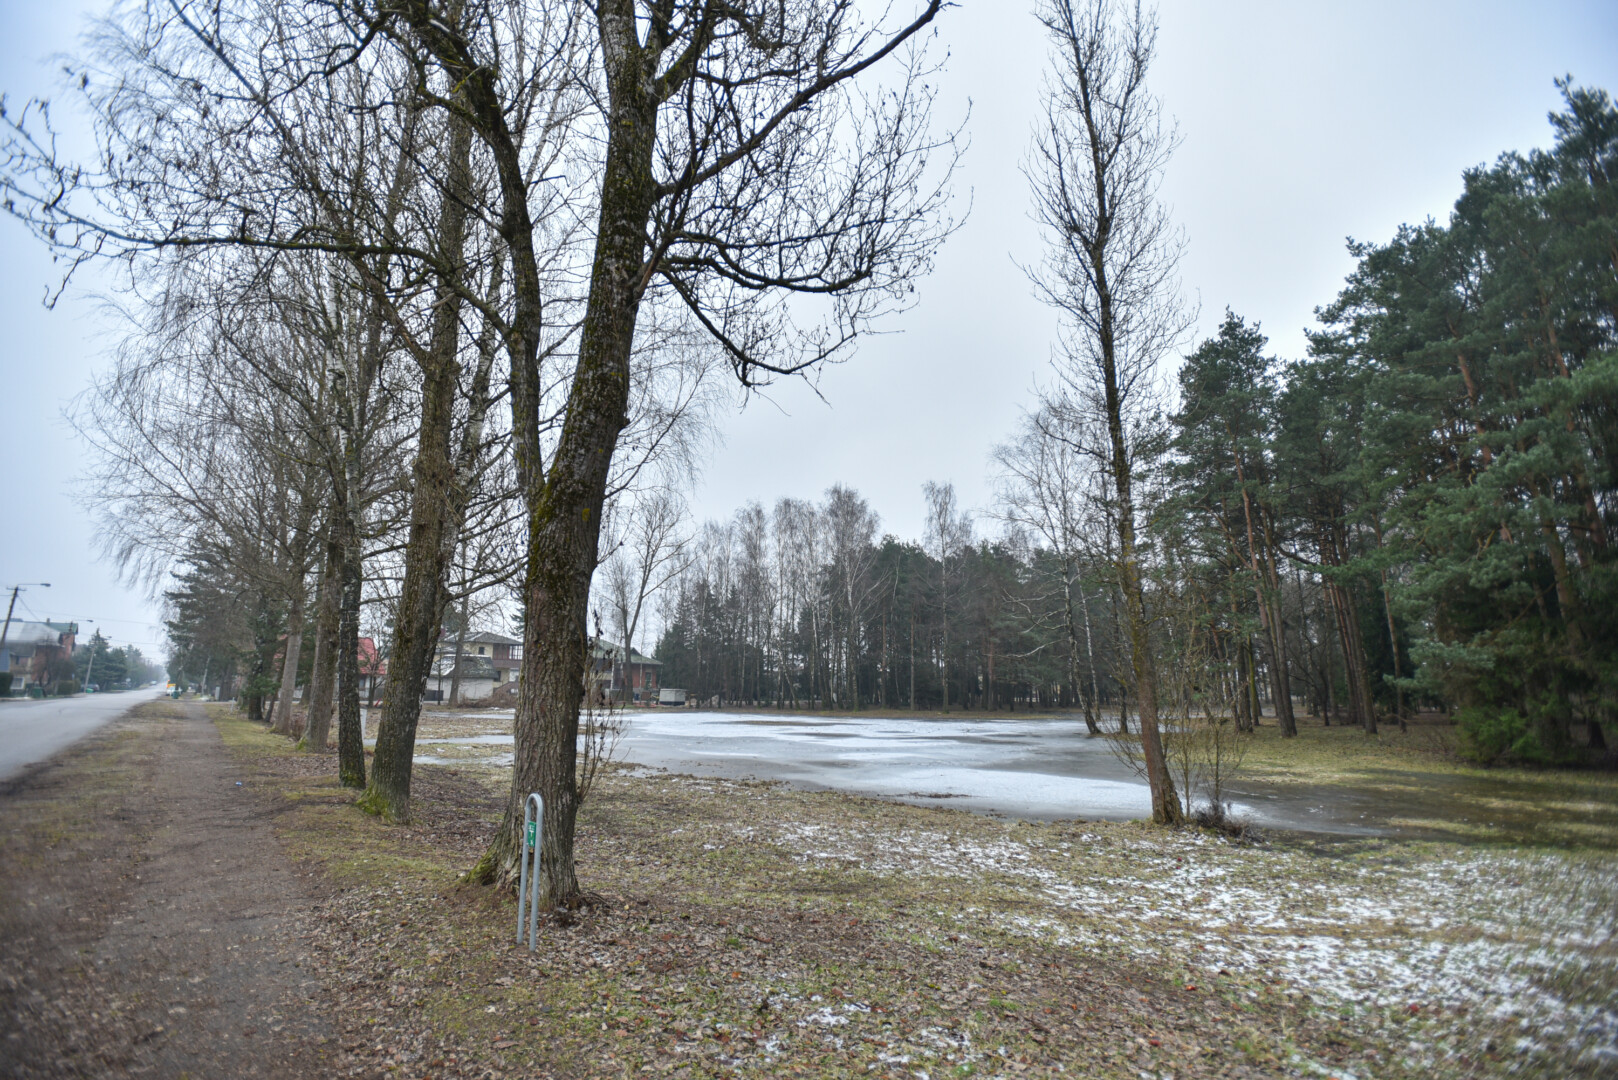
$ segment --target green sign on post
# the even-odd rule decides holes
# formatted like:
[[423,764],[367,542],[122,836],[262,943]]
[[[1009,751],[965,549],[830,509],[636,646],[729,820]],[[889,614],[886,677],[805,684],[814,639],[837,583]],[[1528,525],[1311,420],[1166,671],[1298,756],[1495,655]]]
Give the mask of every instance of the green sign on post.
[[533,849],[537,844],[537,835],[538,821],[531,821],[526,823],[526,846]]

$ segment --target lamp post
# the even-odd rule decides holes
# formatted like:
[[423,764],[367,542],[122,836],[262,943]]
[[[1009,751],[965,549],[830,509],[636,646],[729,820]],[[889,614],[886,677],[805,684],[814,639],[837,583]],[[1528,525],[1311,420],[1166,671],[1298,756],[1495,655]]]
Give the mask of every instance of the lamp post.
[[0,627],[0,656],[4,661],[4,671],[9,674],[10,670],[10,662],[9,655],[5,651],[5,644],[9,631],[9,627],[19,592],[25,587],[50,587],[50,583],[23,583],[14,586],[3,627]]

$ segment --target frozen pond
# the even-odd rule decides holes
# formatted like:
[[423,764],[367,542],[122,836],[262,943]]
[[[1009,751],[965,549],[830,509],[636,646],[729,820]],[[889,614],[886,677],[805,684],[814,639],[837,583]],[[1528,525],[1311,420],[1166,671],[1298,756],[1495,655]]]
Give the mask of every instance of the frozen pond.
[[833,788],[922,804],[944,805],[1035,818],[1102,818],[1125,820],[1150,814],[1147,789],[1114,754],[1105,740],[1085,737],[1082,723],[1067,719],[995,720],[916,719],[896,717],[800,717],[672,710],[632,715],[618,754],[623,760],[687,773],[782,780],[806,787]]
[[[675,710],[638,710],[625,715],[626,730],[614,756],[620,761],[692,775],[777,780],[806,788],[828,788],[925,805],[945,806],[1033,819],[1070,818],[1128,820],[1149,815],[1148,789],[1102,738],[1087,736],[1080,717],[998,720],[972,718],[932,719],[868,715],[837,717]],[[1338,790],[1291,791],[1238,782],[1227,796],[1238,814],[1260,825],[1341,833],[1379,833],[1376,808]],[[468,763],[445,752],[452,746],[496,751],[476,759],[491,766],[510,766],[510,734],[486,734],[462,738],[418,740],[418,762]]]

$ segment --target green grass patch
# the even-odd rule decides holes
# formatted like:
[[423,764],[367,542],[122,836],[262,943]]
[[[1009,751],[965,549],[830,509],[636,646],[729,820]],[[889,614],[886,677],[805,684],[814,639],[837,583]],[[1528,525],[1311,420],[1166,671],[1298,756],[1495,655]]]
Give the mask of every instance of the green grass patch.
[[1418,723],[1401,733],[1395,725],[1384,725],[1378,735],[1369,735],[1358,728],[1301,721],[1297,737],[1284,739],[1278,727],[1266,724],[1253,734],[1242,768],[1243,778],[1295,788],[1318,789],[1323,799],[1357,798],[1373,804],[1399,807],[1393,824],[1460,841],[1526,846],[1618,848],[1618,773],[1588,769],[1562,769],[1476,765],[1455,756],[1456,731],[1445,723]]

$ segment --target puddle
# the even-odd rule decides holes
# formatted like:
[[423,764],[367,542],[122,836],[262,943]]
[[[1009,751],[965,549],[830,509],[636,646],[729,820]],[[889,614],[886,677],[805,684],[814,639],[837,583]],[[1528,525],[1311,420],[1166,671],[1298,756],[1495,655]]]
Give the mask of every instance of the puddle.
[[498,720],[511,721],[514,717],[515,709],[495,709],[475,712],[449,711],[423,709],[422,716],[438,720]]
[[412,758],[415,763],[455,766],[485,766],[503,768],[510,768],[514,763],[514,753],[506,753],[480,758],[464,757],[451,757],[417,754]]
[[[779,780],[807,789],[834,789],[925,805],[944,805],[1031,819],[1075,818],[1129,820],[1150,814],[1149,790],[1102,740],[1089,737],[1073,720],[949,720],[894,717],[794,718],[727,713],[667,710],[631,713],[616,755],[620,761],[642,767],[703,776]],[[513,761],[511,734],[419,739],[417,762],[508,768]],[[1244,795],[1235,809],[1264,825],[1364,832],[1352,822],[1308,817],[1307,809]],[[449,747],[466,747],[466,755],[444,753]]]
[[417,746],[427,744],[482,745],[514,745],[514,736],[507,734],[486,734],[476,736],[454,737],[419,738],[416,742]]

